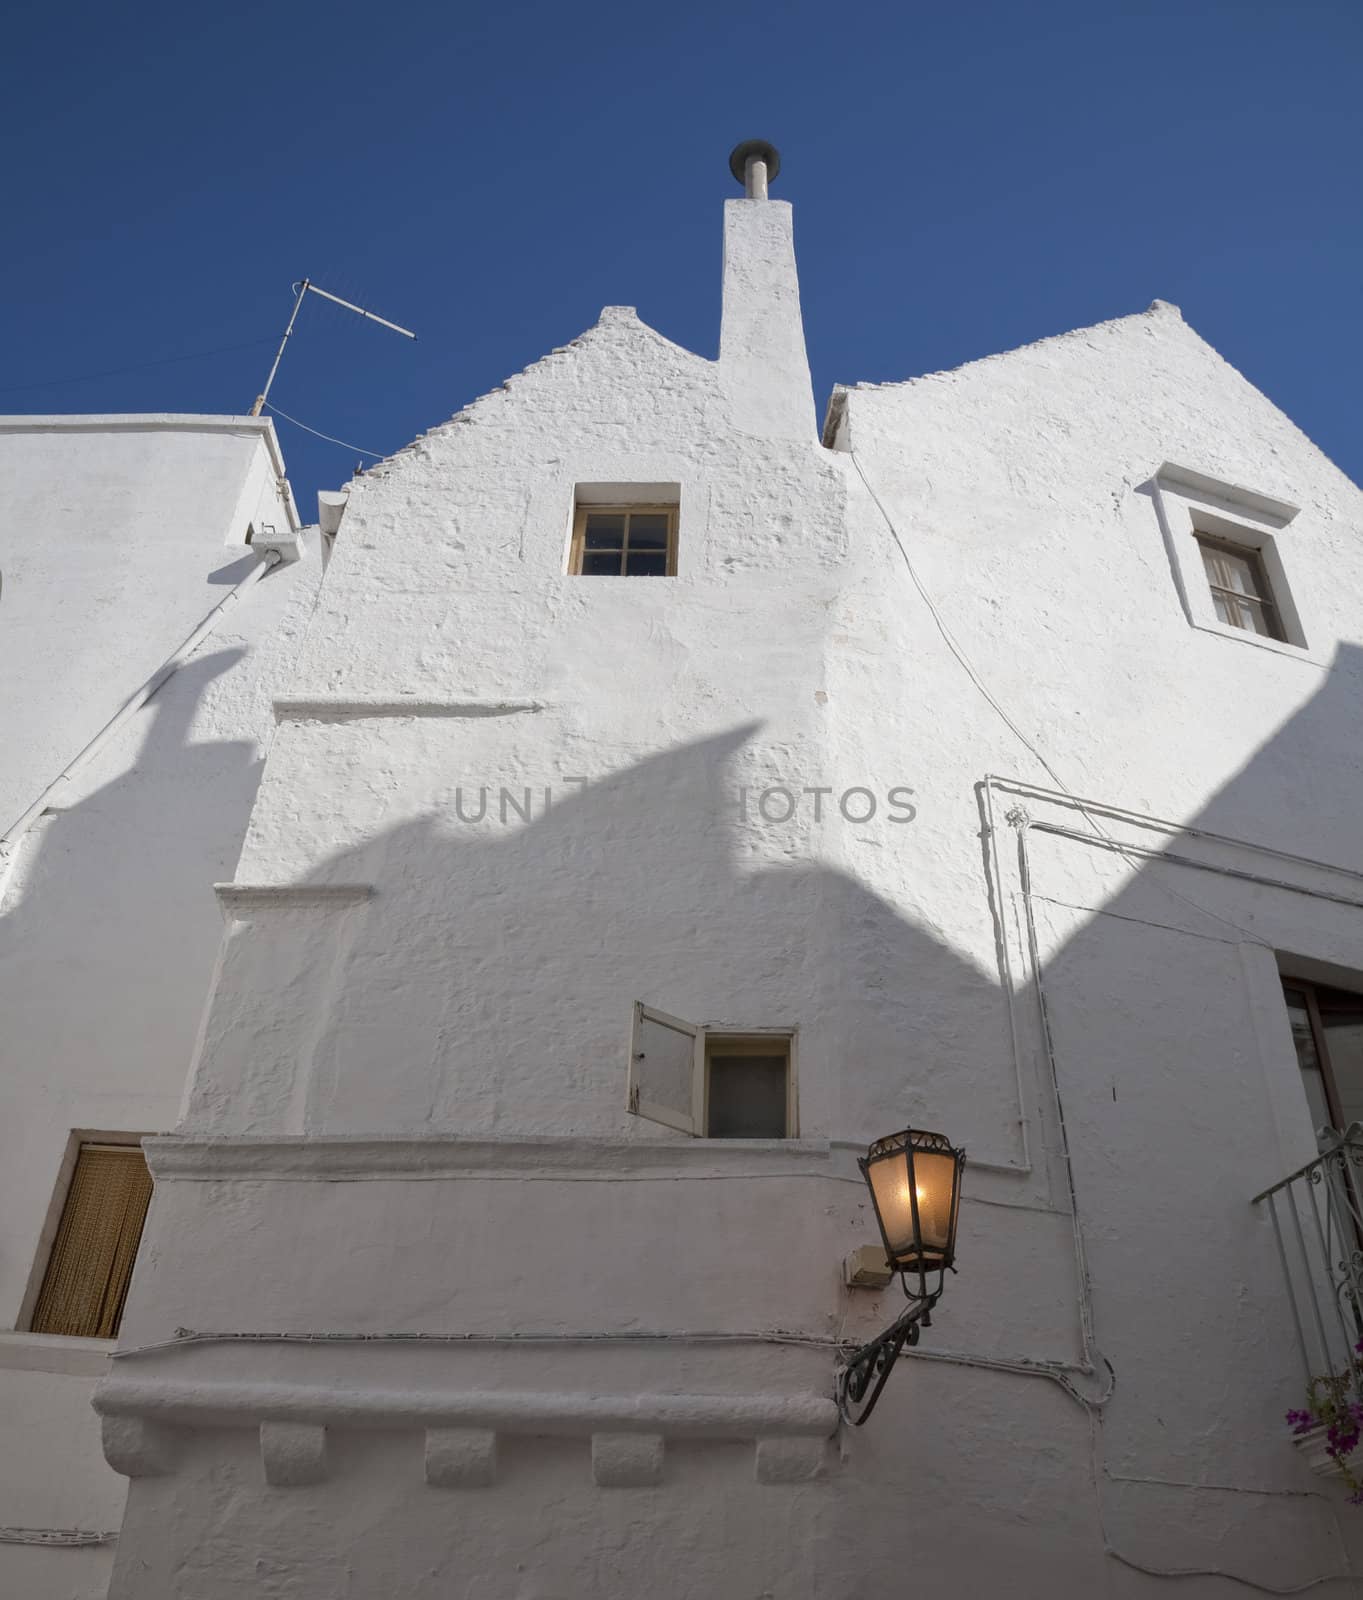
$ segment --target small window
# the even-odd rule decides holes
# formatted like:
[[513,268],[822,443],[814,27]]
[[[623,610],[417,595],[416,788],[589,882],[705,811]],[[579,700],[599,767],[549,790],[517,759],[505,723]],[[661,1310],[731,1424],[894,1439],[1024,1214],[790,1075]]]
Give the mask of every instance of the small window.
[[575,517],[570,572],[579,575],[614,576],[673,576],[676,572],[677,506],[657,505],[650,506],[578,505]]
[[1199,533],[1197,539],[1218,620],[1225,624],[1280,641],[1286,640],[1259,552],[1247,546],[1240,546]]
[[788,1136],[789,1038],[706,1036],[707,1097],[707,1133],[709,1137],[754,1138],[782,1138]]
[[1363,1117],[1363,994],[1283,976],[1283,992],[1308,1104],[1316,1132],[1326,1129],[1341,1132]]
[[112,1339],[117,1333],[152,1190],[152,1180],[140,1148],[133,1146],[83,1144],[80,1148],[51,1253],[30,1324],[31,1332]]
[[628,1084],[628,1108],[632,1113],[695,1136],[717,1138],[782,1139],[797,1134],[792,1031],[732,1033],[701,1027],[636,1002]]

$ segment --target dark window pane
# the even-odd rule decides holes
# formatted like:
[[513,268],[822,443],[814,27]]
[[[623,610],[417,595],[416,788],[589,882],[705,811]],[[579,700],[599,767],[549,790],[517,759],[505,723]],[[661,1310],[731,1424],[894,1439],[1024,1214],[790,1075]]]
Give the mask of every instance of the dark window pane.
[[1299,990],[1284,986],[1284,995],[1290,1024],[1314,1130],[1330,1127],[1333,1121],[1305,995]]
[[1213,587],[1211,591],[1215,609],[1219,619],[1232,626],[1273,638],[1282,638],[1275,620],[1273,609],[1268,603],[1218,587]]
[[666,575],[666,551],[636,551],[632,549],[627,557],[626,572],[630,575]]
[[711,1055],[710,1060],[710,1122],[707,1131],[712,1139],[784,1139],[786,1135],[786,1056],[735,1056]]
[[625,523],[624,514],[589,513],[586,518],[585,535],[585,548],[591,550],[622,546]]
[[1198,539],[1217,617],[1228,625],[1280,640],[1284,637],[1273,607],[1272,596],[1260,554],[1255,550],[1230,546],[1200,535]]
[[1213,577],[1213,582],[1236,593],[1257,598],[1261,597],[1261,588],[1255,568],[1255,559],[1223,550],[1217,553],[1216,565],[1221,575]]
[[621,554],[618,550],[598,551],[584,551],[581,570],[583,575],[621,575]]
[[1244,599],[1240,600],[1240,610],[1244,620],[1241,625],[1246,628],[1259,634],[1269,637],[1275,636],[1275,631],[1270,622],[1266,607],[1260,602]]
[[629,542],[631,549],[644,548],[666,550],[668,521],[666,514],[636,513],[631,516],[629,528]]
[[1316,993],[1321,1024],[1325,1038],[1325,1046],[1332,1068],[1342,1128],[1363,1118],[1363,996],[1345,991],[1318,987]]

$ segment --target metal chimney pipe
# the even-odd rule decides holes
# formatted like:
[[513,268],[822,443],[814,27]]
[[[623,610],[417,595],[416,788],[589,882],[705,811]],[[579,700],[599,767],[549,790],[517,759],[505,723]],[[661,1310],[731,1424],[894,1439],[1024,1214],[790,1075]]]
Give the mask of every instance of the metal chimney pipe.
[[738,144],[731,153],[729,164],[732,174],[743,187],[747,198],[761,200],[768,199],[768,185],[780,172],[780,153],[768,141],[750,140]]

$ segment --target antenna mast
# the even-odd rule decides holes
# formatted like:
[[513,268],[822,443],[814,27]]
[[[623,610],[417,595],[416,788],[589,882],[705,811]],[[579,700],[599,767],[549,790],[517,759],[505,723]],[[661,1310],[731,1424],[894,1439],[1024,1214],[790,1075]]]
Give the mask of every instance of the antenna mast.
[[253,416],[260,415],[267,401],[268,395],[283,356],[305,296],[311,292],[358,314],[410,339],[415,340],[416,336],[413,332],[324,290],[305,278],[297,287],[297,296],[288,322],[263,389],[256,399],[249,414]]

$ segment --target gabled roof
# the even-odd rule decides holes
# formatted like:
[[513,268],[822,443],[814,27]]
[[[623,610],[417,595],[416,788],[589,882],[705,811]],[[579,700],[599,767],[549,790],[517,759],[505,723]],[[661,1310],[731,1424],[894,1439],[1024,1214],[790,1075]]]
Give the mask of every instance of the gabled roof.
[[636,345],[641,361],[649,355],[663,355],[711,372],[717,364],[679,346],[642,321],[633,306],[605,306],[596,323],[565,345],[559,346],[512,375],[496,387],[471,401],[448,419],[423,432],[399,450],[366,470],[365,476],[381,476],[421,444],[456,427],[468,425],[500,410],[523,388],[606,345]]
[[853,393],[900,390],[943,380],[991,364],[1009,360],[1023,352],[1088,340],[1096,333],[1122,330],[1153,317],[1170,318],[1183,323],[1182,310],[1172,303],[1156,298],[1145,312],[1131,314],[1049,336],[965,362],[953,368],[942,369],[900,380],[835,384],[828,403],[822,435],[823,444],[831,448],[846,411],[846,397]]

